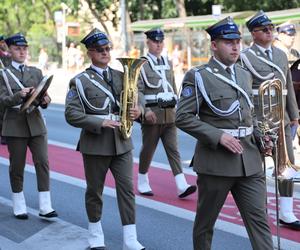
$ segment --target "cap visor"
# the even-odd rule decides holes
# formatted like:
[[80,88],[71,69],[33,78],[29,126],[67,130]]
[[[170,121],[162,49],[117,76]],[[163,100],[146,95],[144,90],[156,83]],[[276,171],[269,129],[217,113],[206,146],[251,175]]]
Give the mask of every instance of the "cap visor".
[[102,46],[108,44],[109,42],[110,41],[106,39],[103,39],[99,40],[92,44],[93,45],[98,45]]
[[231,40],[235,39],[239,39],[242,37],[240,35],[236,33],[231,33],[233,34],[227,34],[219,36],[218,38]]
[[24,42],[18,42],[14,44],[11,45],[22,46],[28,46],[28,44]]

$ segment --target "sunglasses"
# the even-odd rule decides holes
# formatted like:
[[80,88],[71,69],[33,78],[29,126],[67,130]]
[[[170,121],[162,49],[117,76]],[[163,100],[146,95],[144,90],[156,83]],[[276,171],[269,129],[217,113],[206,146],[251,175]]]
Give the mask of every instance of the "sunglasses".
[[90,49],[88,50],[91,51],[95,51],[99,53],[110,52],[110,50],[113,48],[109,47],[96,47],[98,48]]
[[267,26],[265,27],[260,29],[256,29],[252,31],[257,32],[261,31],[265,33],[269,32],[267,31],[272,31],[270,32],[274,31],[274,26]]

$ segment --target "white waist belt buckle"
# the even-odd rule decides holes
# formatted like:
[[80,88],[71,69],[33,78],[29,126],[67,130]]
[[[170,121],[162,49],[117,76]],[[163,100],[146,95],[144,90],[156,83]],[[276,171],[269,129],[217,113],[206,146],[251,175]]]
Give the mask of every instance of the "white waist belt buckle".
[[109,120],[116,121],[120,121],[120,119],[119,115],[111,114],[109,114],[108,117]]
[[222,129],[224,132],[229,134],[233,136],[234,137],[238,138],[242,138],[252,134],[253,130],[253,127],[247,127],[242,126],[238,127],[238,129]]
[[245,137],[248,135],[249,131],[247,130],[250,128],[246,127],[239,127],[238,130],[238,137],[237,135],[238,138]]

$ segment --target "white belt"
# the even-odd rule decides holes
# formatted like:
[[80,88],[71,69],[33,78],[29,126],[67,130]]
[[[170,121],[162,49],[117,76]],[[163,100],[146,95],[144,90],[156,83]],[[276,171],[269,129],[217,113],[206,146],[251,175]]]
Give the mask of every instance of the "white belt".
[[148,101],[157,101],[157,95],[151,94],[153,95],[144,95],[145,100]]
[[226,133],[227,133],[233,136],[233,137],[242,138],[240,137],[245,137],[252,134],[253,132],[253,126],[249,127],[242,127],[242,126],[237,129],[220,129],[223,131]]
[[[258,94],[258,89],[252,89],[253,93],[253,95],[258,96],[259,92]],[[272,88],[270,92],[271,96],[275,96],[275,90],[273,89]],[[287,89],[283,89],[283,95],[287,95]],[[268,95],[268,91],[265,91],[265,95]]]
[[115,121],[120,121],[120,116],[118,115],[113,114],[109,114],[107,115],[93,115],[93,116],[103,119]]
[[21,104],[14,106],[11,107],[14,109],[18,109],[18,111],[21,107]]

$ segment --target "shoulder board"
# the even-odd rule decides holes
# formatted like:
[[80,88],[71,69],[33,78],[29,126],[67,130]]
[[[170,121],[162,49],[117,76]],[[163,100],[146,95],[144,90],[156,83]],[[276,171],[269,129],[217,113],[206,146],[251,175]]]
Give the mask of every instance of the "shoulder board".
[[145,56],[142,56],[139,58],[144,59],[148,60],[149,59]]
[[240,53],[245,53],[249,51],[250,47],[246,47],[248,48],[244,48],[243,51],[242,49]]
[[81,77],[85,72],[86,71],[82,72],[74,76],[73,79],[76,79]]
[[205,69],[207,65],[208,64],[203,64],[205,65],[197,66],[194,67],[190,70],[197,71],[201,71]]
[[246,67],[245,67],[242,65],[238,63],[237,62],[236,67],[237,67],[246,71],[248,71],[250,70]]

